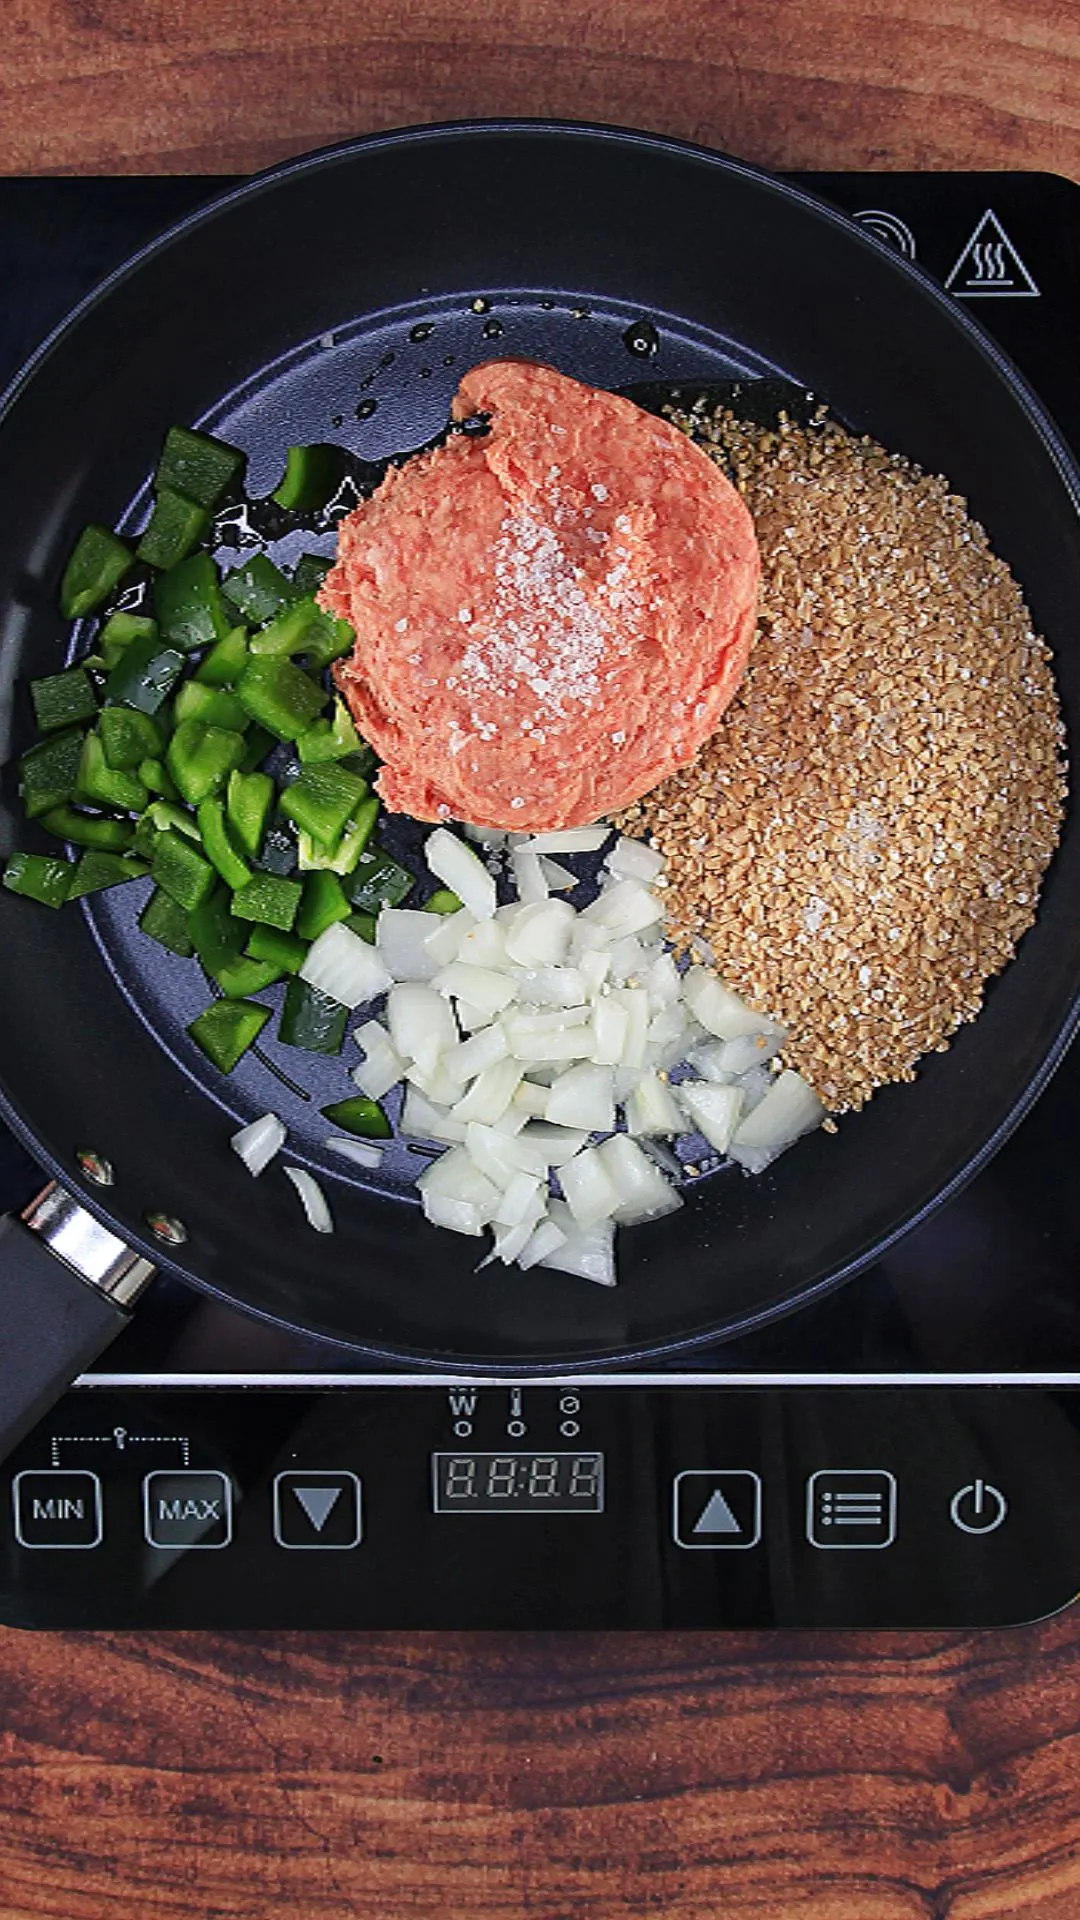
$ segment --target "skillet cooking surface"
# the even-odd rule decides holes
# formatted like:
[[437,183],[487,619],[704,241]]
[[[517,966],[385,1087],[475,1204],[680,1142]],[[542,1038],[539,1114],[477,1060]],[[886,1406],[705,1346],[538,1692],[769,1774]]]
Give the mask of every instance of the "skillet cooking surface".
[[[1080,699],[1080,549],[1072,468],[1052,429],[988,342],[930,283],[852,225],[790,187],[693,148],[600,130],[518,124],[391,134],[286,167],[196,215],[107,284],[29,370],[0,423],[0,486],[8,503],[0,571],[5,687],[58,668],[66,634],[55,610],[57,577],[79,527],[90,518],[136,525],[162,436],[173,419],[207,426],[248,450],[252,491],[273,485],[289,442],[335,438],[372,460],[421,442],[444,424],[449,397],[466,367],[495,354],[534,356],[599,386],[784,376],[819,393],[842,419],[953,480],[1013,567],[1054,650],[1067,719]],[[832,1137],[815,1135],[755,1182],[727,1170],[692,1187],[680,1215],[620,1236],[620,1287],[610,1292],[553,1273],[473,1272],[482,1244],[427,1229],[406,1189],[420,1162],[396,1145],[376,1186],[324,1153],[318,1106],[347,1092],[343,1062],[312,1065],[271,1041],[266,1048],[316,1096],[306,1106],[249,1057],[227,1081],[211,1072],[182,1030],[207,999],[197,966],[165,956],[133,927],[146,882],[55,915],[5,894],[0,1069],[9,1114],[37,1154],[99,1214],[102,1196],[79,1179],[73,1153],[89,1144],[116,1165],[109,1215],[161,1265],[144,1214],[162,1208],[189,1227],[175,1270],[249,1309],[368,1350],[458,1365],[542,1366],[630,1358],[735,1333],[855,1271],[981,1163],[1033,1097],[1073,1027],[1080,963],[1072,931],[1080,852],[1070,823],[1036,925],[975,1023],[909,1087],[888,1090]],[[311,1233],[277,1167],[254,1185],[226,1143],[236,1127],[271,1106],[290,1124],[289,1155],[324,1179],[338,1231],[330,1240]],[[5,772],[4,851],[28,840]],[[28,744],[25,694],[16,695],[6,759]],[[313,541],[300,535],[280,550],[286,560]]]

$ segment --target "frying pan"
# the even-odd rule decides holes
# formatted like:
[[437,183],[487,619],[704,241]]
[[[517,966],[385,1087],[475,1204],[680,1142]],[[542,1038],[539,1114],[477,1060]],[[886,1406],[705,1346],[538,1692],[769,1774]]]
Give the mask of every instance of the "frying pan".
[[[718,154],[636,133],[567,124],[512,122],[425,127],[382,135],[290,163],[218,199],[143,252],[78,309],[17,380],[0,414],[0,591],[5,779],[0,850],[36,842],[19,818],[11,762],[29,741],[25,680],[60,668],[69,639],[56,611],[58,578],[77,532],[88,519],[137,527],[163,433],[173,421],[205,425],[248,450],[254,491],[272,487],[290,441],[335,438],[373,459],[424,441],[445,421],[448,398],[466,366],[498,352],[536,357],[597,385],[783,376],[804,383],[851,426],[951,477],[1023,584],[1038,627],[1052,642],[1068,724],[1080,704],[1080,477],[1049,418],[991,342],[922,273],[808,194]],[[150,1262],[249,1312],[371,1354],[435,1366],[519,1373],[649,1358],[732,1336],[849,1278],[974,1173],[1017,1123],[1058,1060],[1076,1023],[1080,985],[1080,833],[1070,817],[1034,927],[974,1022],[908,1086],[885,1091],[834,1136],[812,1136],[756,1181],[726,1170],[691,1186],[681,1213],[621,1236],[619,1287],[607,1291],[552,1272],[476,1271],[477,1244],[427,1227],[409,1187],[420,1164],[399,1144],[373,1177],[324,1153],[318,1106],[346,1091],[341,1062],[313,1068],[305,1104],[249,1055],[229,1080],[211,1070],[183,1031],[207,997],[196,966],[164,954],[134,929],[146,882],[56,913],[4,894],[0,976],[0,1103],[11,1125],[58,1184],[29,1226],[9,1218],[0,1237],[1,1430],[8,1446],[118,1328]],[[278,1167],[253,1182],[227,1144],[234,1129],[271,1107],[290,1124],[290,1158],[322,1179],[337,1226],[332,1238],[313,1234]],[[111,1164],[112,1185],[94,1185],[79,1158],[90,1149]],[[112,1277],[122,1304],[84,1283],[88,1267]],[[178,1224],[165,1245],[147,1223],[162,1214]]]

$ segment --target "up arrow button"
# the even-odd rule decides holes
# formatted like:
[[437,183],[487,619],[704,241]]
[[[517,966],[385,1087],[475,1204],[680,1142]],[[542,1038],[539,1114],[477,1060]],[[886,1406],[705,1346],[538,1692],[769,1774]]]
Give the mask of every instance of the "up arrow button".
[[760,1544],[762,1528],[762,1491],[760,1477],[750,1470],[726,1469],[722,1470],[687,1470],[677,1475],[674,1482],[673,1535],[676,1545],[689,1550],[746,1549]]
[[281,1547],[291,1550],[347,1550],[358,1546],[362,1539],[362,1491],[360,1479],[350,1470],[307,1471],[293,1470],[276,1475],[273,1485],[273,1536]]

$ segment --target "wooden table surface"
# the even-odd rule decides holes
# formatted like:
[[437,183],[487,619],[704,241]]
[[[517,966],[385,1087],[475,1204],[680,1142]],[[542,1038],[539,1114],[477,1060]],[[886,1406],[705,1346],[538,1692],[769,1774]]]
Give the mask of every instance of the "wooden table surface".
[[[1080,1913],[1080,1616],[1074,1611],[1040,1627],[976,1636],[200,1634],[0,1635],[0,1920],[265,1920],[266,1915],[468,1920],[634,1920],[653,1913],[688,1920],[1075,1920]],[[768,165],[796,168],[1047,168],[1080,178],[1080,6],[1042,0],[898,0],[872,7],[848,0],[345,0],[7,0],[0,68],[0,172],[237,171],[375,127],[474,114],[548,114],[634,124],[707,142]]]

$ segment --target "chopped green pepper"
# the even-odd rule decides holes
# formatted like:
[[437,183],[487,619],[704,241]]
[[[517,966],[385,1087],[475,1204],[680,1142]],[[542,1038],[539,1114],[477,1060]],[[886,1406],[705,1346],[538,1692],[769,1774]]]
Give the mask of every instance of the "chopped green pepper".
[[216,882],[215,870],[183,834],[169,829],[157,835],[151,855],[151,869],[154,880],[181,906],[190,912],[208,898]]
[[340,446],[324,443],[288,447],[286,455],[286,465],[283,479],[271,495],[276,504],[287,510],[305,512],[324,506],[340,484],[344,471],[344,453]]
[[297,780],[283,790],[279,803],[280,809],[298,827],[326,846],[336,842],[344,831],[347,822],[367,793],[367,782],[338,765],[331,763],[307,768]]
[[302,653],[317,667],[321,668],[350,650],[355,635],[348,623],[322,611],[312,597],[294,601],[273,620],[253,635],[250,645],[254,656],[289,657]]
[[91,732],[85,736],[77,776],[74,796],[78,801],[140,814],[149,804],[149,792],[135,773],[112,769],[107,763],[102,742],[96,733]]
[[343,876],[350,874],[355,870],[372,835],[378,818],[379,802],[374,795],[362,801],[355,810],[354,818],[348,822],[340,838],[328,848],[301,829],[298,835],[300,871],[328,870]]
[[205,724],[243,733],[251,723],[250,717],[234,693],[224,688],[216,688],[193,679],[183,685],[176,696],[174,711],[178,722],[193,719],[201,720]]
[[293,974],[298,973],[307,955],[308,943],[296,935],[264,924],[253,923],[244,951],[252,958],[272,964],[282,972]]
[[304,940],[313,941],[330,926],[349,917],[350,906],[337,876],[327,870],[308,873],[303,883],[303,896],[296,923],[297,932]]
[[136,836],[135,826],[129,821],[80,812],[64,803],[43,815],[41,823],[45,830],[57,838],[73,844],[116,853],[124,852],[133,846]]
[[334,1055],[340,1051],[348,1019],[348,1009],[317,988],[295,976],[288,980],[279,1025],[279,1038],[285,1044],[308,1051]]
[[224,1073],[231,1072],[248,1048],[254,1043],[270,1016],[270,1009],[257,1003],[246,1000],[223,999],[213,1003],[188,1026],[187,1032],[214,1066]]
[[161,887],[155,889],[139,916],[139,928],[152,939],[180,958],[190,958],[195,950],[188,929],[188,916],[182,907]]
[[322,1109],[323,1115],[334,1125],[348,1133],[368,1138],[390,1138],[392,1133],[390,1122],[379,1103],[365,1096],[357,1095],[335,1103]]
[[288,931],[292,929],[299,907],[302,890],[299,882],[266,872],[256,872],[250,881],[231,896],[231,912],[239,918],[257,921]]
[[321,586],[334,564],[333,558],[312,553],[304,553],[299,557],[293,570],[292,584],[297,596],[314,595]]
[[234,685],[249,657],[247,630],[242,626],[234,626],[214,645],[197,668],[194,677],[196,682],[218,687],[230,687]]
[[78,861],[68,895],[70,900],[145,876],[149,869],[143,860],[107,851],[91,849],[83,853]]
[[107,671],[111,671],[117,664],[128,646],[136,639],[158,640],[157,622],[151,618],[118,611],[110,615],[101,630],[99,637],[99,648]]
[[185,720],[177,728],[169,744],[166,756],[167,767],[183,798],[191,805],[195,805],[222,786],[230,772],[237,768],[243,756],[244,744],[243,736],[237,732],[207,725],[198,720]]
[[463,904],[458,895],[448,888],[440,888],[435,891],[424,904],[423,910],[429,912],[441,915],[448,915],[458,912]]
[[271,826],[267,832],[257,862],[260,869],[273,874],[285,876],[293,872],[297,864],[297,850],[293,836],[282,827]]
[[79,618],[93,611],[105,601],[133,564],[134,557],[129,547],[108,528],[92,523],[80,534],[63,574],[60,593],[61,612],[66,619]]
[[203,551],[192,554],[158,576],[155,585],[155,602],[163,639],[185,653],[218,642],[230,632],[233,622],[220,588],[217,570],[209,554]]
[[257,769],[278,743],[266,729],[260,725],[254,723],[249,726],[245,735],[245,751],[238,770],[248,774]]
[[210,524],[210,515],[206,509],[169,488],[162,488],[156,495],[150,520],[136,548],[138,558],[158,569],[165,570],[174,566],[191,552],[203,538]]
[[292,741],[309,729],[326,704],[327,694],[309,676],[285,658],[252,658],[244,669],[237,684],[237,694],[249,714],[279,740]]
[[336,698],[332,720],[320,720],[298,739],[297,748],[301,762],[306,765],[339,760],[352,754],[361,752],[365,744],[357,733],[352,717],[343,700]]
[[157,713],[183,670],[183,655],[175,649],[162,647],[153,635],[133,637],[107,679],[104,694],[106,705],[125,705],[149,714]]
[[274,799],[274,783],[268,775],[257,772],[244,772],[236,770],[230,774],[227,790],[226,807],[228,822],[241,849],[253,859],[257,859],[261,850]]
[[71,799],[74,793],[85,735],[80,730],[72,730],[47,740],[29,750],[20,760],[20,791],[24,810],[29,818],[34,818]]
[[137,770],[145,760],[157,759],[162,749],[161,733],[151,716],[139,710],[122,706],[107,706],[101,713],[98,730],[106,762],[109,768],[115,771]]
[[220,885],[187,916],[187,929],[194,948],[203,966],[212,977],[216,977],[222,968],[239,957],[244,947],[244,927],[231,915],[229,891]]
[[155,757],[151,757],[140,762],[138,769],[139,777],[151,792],[171,801],[175,801],[179,798],[178,791],[162,759]]
[[13,892],[53,908],[61,907],[67,899],[75,871],[73,863],[54,857],[15,851],[9,858],[3,871],[3,886]]
[[225,964],[214,977],[224,993],[230,998],[243,998],[263,990],[282,978],[282,969],[270,963],[247,957],[241,956]]
[[345,924],[369,944],[376,944],[377,917],[375,913],[362,910],[353,910]]
[[38,728],[43,733],[64,729],[95,718],[98,710],[93,684],[83,667],[77,666],[60,673],[31,681],[30,688]]
[[272,620],[296,595],[295,587],[272,561],[260,552],[227,576],[222,583],[223,591],[251,624],[260,624]]
[[155,488],[174,491],[206,508],[213,507],[237,475],[246,458],[240,450],[216,438],[183,426],[173,426],[168,431],[155,476]]
[[381,848],[375,847],[362,854],[355,870],[346,883],[346,891],[354,907],[376,911],[383,906],[399,906],[414,886],[413,876]]
[[220,799],[208,796],[197,807],[198,826],[206,854],[229,888],[235,890],[245,885],[252,877],[251,869],[235,846],[227,825],[224,806]]

